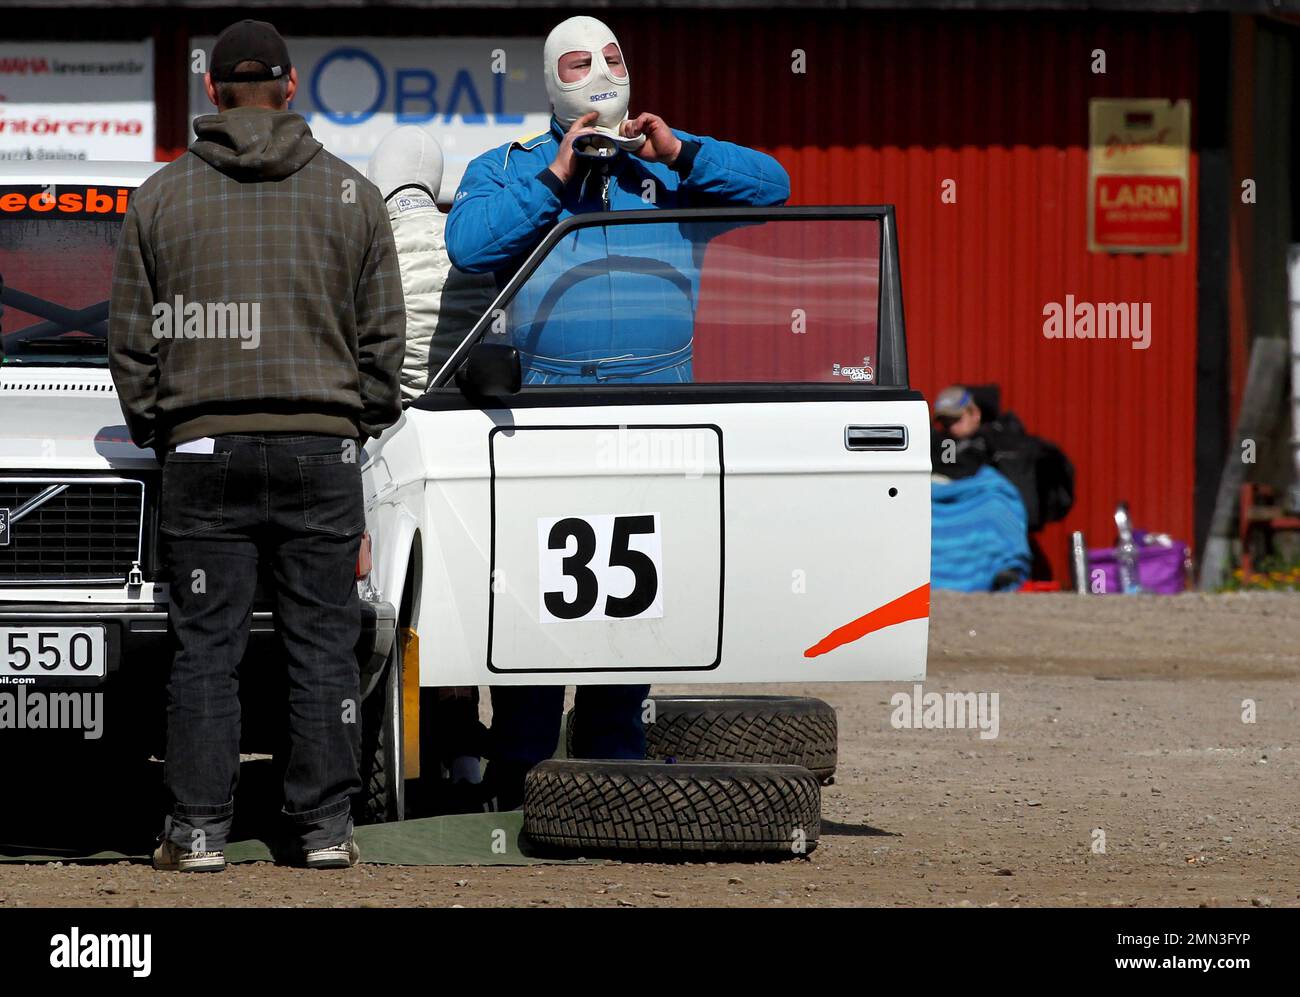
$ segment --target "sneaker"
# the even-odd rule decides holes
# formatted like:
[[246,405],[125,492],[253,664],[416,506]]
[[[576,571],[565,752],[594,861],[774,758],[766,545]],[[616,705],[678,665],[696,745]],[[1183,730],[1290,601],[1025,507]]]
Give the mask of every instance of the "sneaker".
[[187,851],[170,840],[164,840],[153,852],[153,867],[159,871],[198,872],[222,872],[227,867],[223,851],[205,851],[201,852]]
[[308,868],[323,869],[350,868],[359,862],[360,851],[353,838],[350,837],[345,841],[336,845],[315,849],[307,850],[305,854],[305,863]]

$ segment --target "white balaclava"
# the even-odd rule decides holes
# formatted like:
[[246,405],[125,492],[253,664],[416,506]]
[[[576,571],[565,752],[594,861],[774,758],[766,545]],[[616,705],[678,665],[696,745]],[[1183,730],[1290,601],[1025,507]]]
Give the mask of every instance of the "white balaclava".
[[423,189],[436,202],[443,177],[443,154],[438,142],[428,133],[417,126],[400,126],[388,133],[377,146],[367,165],[367,176],[380,190],[386,201],[395,193],[408,187],[413,192]]
[[[596,129],[628,149],[644,143],[644,136],[628,139],[619,134],[619,126],[628,116],[630,81],[625,62],[623,76],[614,75],[604,58],[603,49],[609,44],[618,42],[612,31],[601,21],[589,16],[574,16],[560,23],[549,34],[544,44],[545,82],[556,120],[565,129],[591,110],[599,113]],[[591,67],[585,78],[567,84],[559,79],[558,64],[560,57],[570,52],[588,52],[591,56]]]

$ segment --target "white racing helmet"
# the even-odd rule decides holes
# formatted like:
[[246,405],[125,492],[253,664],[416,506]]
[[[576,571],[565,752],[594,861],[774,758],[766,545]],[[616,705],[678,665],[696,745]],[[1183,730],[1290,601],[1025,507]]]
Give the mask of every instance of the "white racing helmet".
[[409,125],[399,127],[388,133],[377,146],[367,165],[367,177],[379,188],[386,201],[400,190],[408,188],[425,190],[436,202],[442,180],[444,167],[441,147],[435,139],[422,128]]
[[[637,148],[645,141],[644,136],[628,139],[619,134],[619,126],[628,116],[630,79],[624,62],[622,75],[617,75],[605,61],[604,50],[610,43],[622,49],[612,31],[601,20],[588,16],[574,16],[563,21],[550,32],[544,44],[545,83],[555,116],[560,125],[567,128],[584,115],[592,111],[598,112],[596,131],[624,148]],[[585,77],[573,82],[560,81],[558,65],[561,57],[574,52],[590,53],[591,65]]]

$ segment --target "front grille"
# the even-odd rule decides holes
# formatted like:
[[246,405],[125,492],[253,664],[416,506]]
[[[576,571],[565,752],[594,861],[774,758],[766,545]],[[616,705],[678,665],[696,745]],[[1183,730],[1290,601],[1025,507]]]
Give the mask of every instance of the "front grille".
[[[0,584],[123,583],[134,562],[141,559],[142,520],[144,507],[144,484],[138,480],[115,478],[0,478],[0,526],[7,526],[7,543],[0,536]],[[50,489],[61,489],[24,513],[23,506]]]

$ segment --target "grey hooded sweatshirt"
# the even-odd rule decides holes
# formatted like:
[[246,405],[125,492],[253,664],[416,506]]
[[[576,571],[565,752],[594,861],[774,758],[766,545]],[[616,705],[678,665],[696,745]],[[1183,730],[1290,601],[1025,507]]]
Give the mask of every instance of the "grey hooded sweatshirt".
[[308,432],[347,437],[374,437],[399,417],[405,318],[399,268],[387,211],[378,190],[357,171],[323,149],[302,117],[289,111],[239,108],[195,119],[196,140],[187,153],[151,177],[132,196],[118,244],[110,306],[109,360],[126,422],[137,445],[161,449],[201,437],[240,432]]

